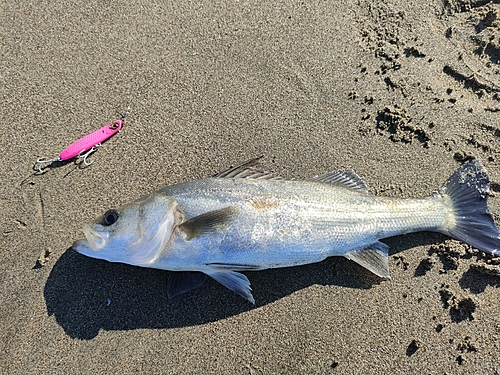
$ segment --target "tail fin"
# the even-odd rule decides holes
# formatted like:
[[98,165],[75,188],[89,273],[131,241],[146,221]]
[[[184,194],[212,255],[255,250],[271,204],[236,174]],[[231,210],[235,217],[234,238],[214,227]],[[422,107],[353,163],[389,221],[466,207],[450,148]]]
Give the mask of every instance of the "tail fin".
[[441,231],[446,235],[464,242],[479,250],[495,256],[500,256],[500,231],[496,226],[490,213],[487,206],[487,199],[489,192],[489,178],[485,169],[478,159],[473,159],[463,164],[445,183],[437,192],[444,199],[447,195],[451,200],[451,205],[455,212],[456,225],[452,229],[448,229]]

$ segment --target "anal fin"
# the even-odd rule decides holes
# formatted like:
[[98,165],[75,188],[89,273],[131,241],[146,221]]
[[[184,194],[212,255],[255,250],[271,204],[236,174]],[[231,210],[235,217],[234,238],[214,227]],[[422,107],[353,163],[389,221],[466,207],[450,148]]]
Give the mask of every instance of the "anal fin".
[[345,254],[346,258],[355,262],[380,277],[385,278],[390,278],[388,264],[388,254],[389,246],[381,242],[377,242],[364,248],[356,249],[350,251]]

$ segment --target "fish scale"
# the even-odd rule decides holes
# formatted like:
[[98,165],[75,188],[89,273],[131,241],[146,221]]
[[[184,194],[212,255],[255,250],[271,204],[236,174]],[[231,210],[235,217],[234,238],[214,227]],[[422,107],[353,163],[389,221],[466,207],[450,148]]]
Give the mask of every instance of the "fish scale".
[[[210,196],[210,202],[203,206],[196,198],[199,194],[197,186],[182,185],[182,194],[176,195],[179,185],[172,189],[166,188],[160,191],[173,198],[185,209],[188,217],[193,217],[212,209],[220,209],[226,206],[242,206],[242,211],[239,221],[235,222],[234,226],[241,229],[233,234],[246,244],[245,238],[253,237],[244,233],[252,233],[256,227],[261,227],[273,221],[272,231],[268,231],[269,238],[260,237],[254,240],[256,246],[261,246],[264,240],[274,241],[276,233],[294,226],[294,217],[298,217],[304,229],[297,240],[301,246],[309,245],[308,241],[330,242],[335,239],[342,244],[348,242],[351,237],[357,238],[362,236],[383,238],[415,231],[430,230],[440,227],[447,216],[453,215],[452,208],[447,207],[437,198],[415,199],[380,198],[373,195],[355,191],[347,192],[343,188],[313,181],[250,181],[243,179],[237,182],[215,179],[206,183],[211,189],[204,188],[204,192]],[[255,208],[253,202],[256,182],[259,186],[260,200],[273,198],[276,203],[271,207],[266,207],[265,211]],[[332,254],[343,252],[345,247],[341,246],[337,249],[332,249]],[[314,238],[302,236],[309,233],[308,228],[312,228]],[[317,185],[327,185],[319,190]]]

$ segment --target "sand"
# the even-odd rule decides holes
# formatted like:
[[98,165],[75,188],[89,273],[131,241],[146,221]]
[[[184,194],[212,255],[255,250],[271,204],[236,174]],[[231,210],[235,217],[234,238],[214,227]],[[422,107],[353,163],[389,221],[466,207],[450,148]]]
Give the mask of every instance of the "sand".
[[[247,273],[254,291],[255,306],[211,280],[195,291],[170,299],[165,295],[168,272],[134,267],[87,258],[71,250],[72,241],[83,237],[82,224],[107,210],[168,184],[205,177],[255,156],[264,155],[263,166],[289,178],[305,178],[329,171],[353,168],[377,194],[400,197],[423,197],[439,187],[465,159],[480,157],[492,179],[489,209],[500,226],[500,6],[498,1],[441,1],[417,2],[394,0],[327,2],[132,2],[6,1],[1,14],[1,136],[0,339],[0,372],[6,374],[210,374],[500,374],[500,262],[440,234],[418,233],[384,240],[390,247],[391,281],[382,281],[352,262],[339,257],[300,267]],[[51,169],[43,176],[33,176],[32,165],[38,156],[54,157],[70,143],[119,117],[130,106],[127,126],[90,157],[94,164],[85,169],[70,163]]]

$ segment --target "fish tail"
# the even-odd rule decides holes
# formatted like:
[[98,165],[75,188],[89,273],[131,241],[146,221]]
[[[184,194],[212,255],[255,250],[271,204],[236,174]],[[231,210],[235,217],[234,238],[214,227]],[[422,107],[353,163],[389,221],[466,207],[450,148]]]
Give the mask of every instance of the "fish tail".
[[478,159],[473,159],[463,164],[445,183],[438,191],[436,195],[443,199],[444,203],[451,208],[454,213],[454,225],[447,225],[439,231],[455,239],[462,241],[483,252],[496,256],[500,256],[500,230],[496,227],[487,205],[487,198],[489,194],[489,177],[484,167]]

